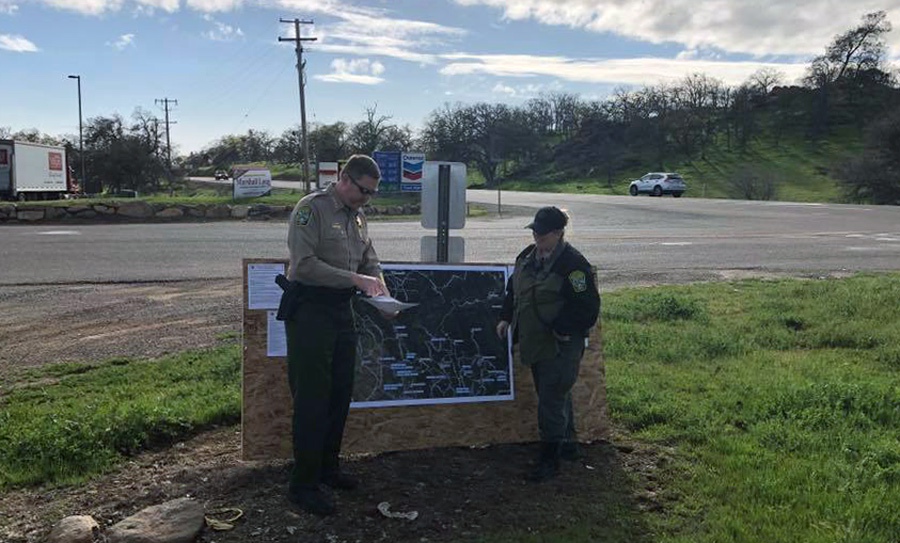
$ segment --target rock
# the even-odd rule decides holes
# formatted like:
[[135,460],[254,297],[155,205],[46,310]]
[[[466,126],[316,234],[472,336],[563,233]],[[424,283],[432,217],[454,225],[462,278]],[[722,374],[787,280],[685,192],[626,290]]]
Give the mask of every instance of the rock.
[[187,209],[187,214],[192,217],[196,217],[201,218],[205,216],[205,212],[203,208],[195,207],[197,206],[192,206]]
[[[80,213],[92,210],[91,206],[78,204],[76,205],[67,206],[66,210],[70,214],[76,215]],[[99,206],[94,206],[97,207]]]
[[58,522],[49,535],[46,540],[47,543],[92,543],[95,537],[99,532],[99,524],[90,516],[69,516]]
[[120,205],[118,209],[118,214],[125,217],[136,218],[147,218],[152,216],[154,212],[152,206],[143,201],[136,201],[132,202],[127,202]]
[[[93,210],[97,213],[103,215],[112,215],[116,213],[116,209],[113,207],[101,204],[97,204],[93,206]],[[71,207],[70,210],[71,213]],[[82,207],[84,206],[79,206]]]
[[67,215],[66,209],[64,207],[52,206],[48,206],[45,210],[45,219],[50,220],[57,219],[63,217]]
[[8,217],[15,214],[16,208],[15,204],[0,204],[0,218],[4,217]]
[[45,214],[44,210],[36,211],[38,210],[17,210],[16,218],[22,221],[36,221],[44,219]]
[[248,216],[255,217],[263,215],[267,216],[272,213],[273,210],[271,206],[261,204],[251,205],[248,212]]
[[208,207],[206,210],[205,216],[208,218],[214,218],[218,219],[227,218],[231,216],[231,212],[227,205],[221,204],[216,205]]
[[81,219],[89,219],[94,218],[98,216],[98,213],[92,210],[87,210],[73,216],[74,218]]
[[159,218],[178,218],[183,216],[184,212],[180,209],[176,207],[169,208],[163,209],[155,213],[155,216]]
[[108,543],[190,543],[197,537],[204,525],[204,511],[201,505],[188,498],[182,498],[147,508],[125,519],[111,527],[107,533]]
[[234,205],[231,210],[231,217],[238,219],[244,219],[248,217],[249,211],[249,206],[245,205]]

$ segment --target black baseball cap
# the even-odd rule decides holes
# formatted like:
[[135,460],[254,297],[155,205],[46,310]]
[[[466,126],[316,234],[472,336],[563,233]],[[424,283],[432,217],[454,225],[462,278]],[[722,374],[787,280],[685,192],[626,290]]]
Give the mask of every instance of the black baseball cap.
[[548,206],[538,210],[532,222],[525,227],[531,229],[540,236],[552,231],[565,229],[569,218],[561,210],[554,206]]

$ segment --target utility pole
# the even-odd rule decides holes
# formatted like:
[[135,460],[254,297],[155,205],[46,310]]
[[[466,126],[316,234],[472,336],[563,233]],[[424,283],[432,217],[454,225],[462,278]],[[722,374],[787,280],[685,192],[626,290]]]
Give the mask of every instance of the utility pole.
[[301,117],[301,133],[303,142],[304,164],[303,176],[305,184],[305,189],[307,193],[311,191],[311,187],[309,175],[310,167],[309,145],[308,145],[304,91],[305,83],[304,73],[305,63],[302,58],[303,50],[302,41],[314,41],[318,38],[313,37],[309,38],[301,38],[300,31],[300,24],[313,24],[313,20],[287,19],[281,18],[279,22],[286,23],[293,23],[295,28],[295,38],[278,38],[278,42],[291,41],[295,42],[295,48],[297,59],[297,64]]
[[166,138],[167,146],[166,153],[167,151],[167,166],[170,173],[172,168],[171,161],[170,127],[170,124],[177,124],[177,121],[169,121],[169,104],[177,105],[178,104],[177,100],[165,98],[161,99],[156,99],[155,104],[163,104],[165,112]]
[[85,165],[85,160],[83,146],[83,134],[82,111],[81,80],[81,75],[68,75],[68,78],[77,80],[78,94],[79,118],[79,153],[81,165],[81,187],[80,187],[82,194],[88,194]]

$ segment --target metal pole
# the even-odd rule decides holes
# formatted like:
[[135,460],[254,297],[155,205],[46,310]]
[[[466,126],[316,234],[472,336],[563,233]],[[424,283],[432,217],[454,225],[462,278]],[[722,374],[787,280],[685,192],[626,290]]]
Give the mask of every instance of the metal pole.
[[83,150],[83,128],[81,84],[81,75],[68,75],[69,78],[77,80],[78,99],[79,121],[79,151],[81,166],[81,187],[82,193],[87,193],[87,182],[85,164],[85,158]]
[[83,133],[82,100],[80,77],[80,75],[77,80],[79,111],[79,150],[81,167],[82,185],[82,192],[85,192],[87,188],[87,183],[85,163],[85,157],[83,149]]
[[449,261],[449,230],[450,186],[450,165],[446,164],[439,165],[438,204],[438,223],[436,241],[436,258],[437,262],[445,263]]

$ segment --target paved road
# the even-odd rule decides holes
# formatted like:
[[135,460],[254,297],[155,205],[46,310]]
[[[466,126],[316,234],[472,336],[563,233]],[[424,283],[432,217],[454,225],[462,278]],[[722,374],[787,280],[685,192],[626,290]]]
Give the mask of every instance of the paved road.
[[[602,271],[602,277],[617,283],[679,281],[771,273],[797,274],[900,269],[900,207],[889,207],[718,200],[506,192],[502,196],[504,206],[514,206],[498,217],[492,204],[490,216],[469,220],[464,230],[452,232],[465,238],[467,262],[511,262],[520,249],[530,241],[529,231],[523,229],[532,211],[521,207],[553,204],[568,208],[574,218],[570,238]],[[0,285],[149,281],[240,277],[241,257],[285,257],[285,222],[218,222],[214,223],[18,226],[0,226]],[[419,261],[419,237],[432,233],[414,222],[376,222],[370,228],[383,260]],[[468,191],[468,201],[496,204],[496,191]]]

